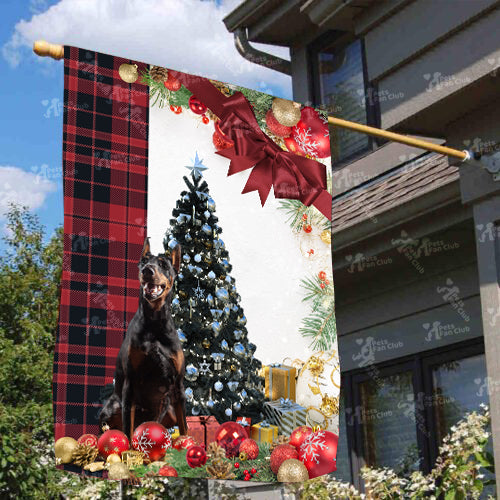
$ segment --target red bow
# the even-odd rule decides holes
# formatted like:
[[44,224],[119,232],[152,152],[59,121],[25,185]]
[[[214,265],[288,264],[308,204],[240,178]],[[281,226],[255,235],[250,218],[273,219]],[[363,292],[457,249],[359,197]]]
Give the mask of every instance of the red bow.
[[177,78],[220,118],[219,128],[235,145],[217,153],[231,160],[228,176],[253,167],[252,171],[242,193],[258,190],[263,207],[272,186],[276,198],[298,199],[306,206],[313,205],[331,221],[332,196],[328,193],[325,166],[317,161],[283,150],[260,129],[250,104],[242,93],[238,92],[227,98],[222,94],[207,80],[195,76],[174,72]]

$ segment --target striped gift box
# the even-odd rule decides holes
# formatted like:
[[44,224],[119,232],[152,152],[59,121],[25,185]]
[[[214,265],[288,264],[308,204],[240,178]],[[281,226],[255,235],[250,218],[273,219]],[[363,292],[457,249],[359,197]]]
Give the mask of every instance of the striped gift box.
[[297,403],[289,399],[281,398],[278,400],[264,403],[264,413],[268,420],[278,426],[281,433],[289,436],[294,429],[302,425],[306,425],[306,409]]

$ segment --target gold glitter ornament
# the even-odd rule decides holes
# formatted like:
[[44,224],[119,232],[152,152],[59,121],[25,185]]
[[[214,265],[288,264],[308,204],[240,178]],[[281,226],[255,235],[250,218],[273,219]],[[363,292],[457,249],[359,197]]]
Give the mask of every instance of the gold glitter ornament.
[[119,455],[115,453],[111,454],[106,458],[106,462],[109,466],[110,465],[114,463],[118,463],[122,462],[122,461]]
[[121,480],[130,478],[130,473],[129,469],[125,463],[121,462],[116,463],[112,463],[109,467],[108,474],[108,478],[112,480]]
[[314,356],[311,356],[306,364],[307,369],[315,376],[319,376],[323,373],[324,369],[324,361],[318,357]]
[[136,64],[129,64],[125,63],[120,65],[119,70],[119,74],[123,81],[127,83],[133,83],[137,80],[139,75],[138,68]]
[[331,245],[331,231],[329,230],[323,230],[320,236],[321,240],[327,245]]
[[301,117],[300,104],[284,99],[278,98],[274,98],[272,105],[272,110],[273,114],[276,119],[280,124],[288,127],[292,127],[297,124]]
[[288,459],[283,462],[279,468],[277,475],[278,482],[301,482],[305,481],[309,479],[309,475],[306,467],[300,460],[296,459]]
[[66,464],[71,463],[73,458],[73,454],[78,445],[77,441],[73,438],[69,437],[62,437],[56,441],[55,446],[55,450],[56,464]]

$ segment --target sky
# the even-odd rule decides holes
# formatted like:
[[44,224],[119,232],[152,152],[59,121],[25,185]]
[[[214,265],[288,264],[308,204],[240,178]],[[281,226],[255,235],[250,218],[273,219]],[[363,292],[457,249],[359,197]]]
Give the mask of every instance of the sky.
[[[0,30],[0,102],[3,110],[0,125],[0,233],[5,233],[5,211],[10,201],[26,205],[38,215],[50,235],[56,227],[63,224],[62,154],[63,62],[39,57],[32,53],[33,42],[39,38],[50,42],[76,46],[185,71],[267,92],[280,97],[291,98],[291,80],[287,76],[251,63],[243,59],[235,49],[232,35],[225,29],[222,18],[239,4],[241,0],[61,0],[57,1],[35,0],[2,0],[0,8],[1,19]],[[288,48],[257,46],[261,49],[289,59]]]

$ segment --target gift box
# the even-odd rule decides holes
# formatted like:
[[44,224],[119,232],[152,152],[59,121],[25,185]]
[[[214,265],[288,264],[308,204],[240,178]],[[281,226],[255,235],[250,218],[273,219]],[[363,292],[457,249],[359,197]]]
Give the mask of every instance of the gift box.
[[265,420],[257,424],[251,425],[251,438],[260,443],[266,442],[271,444],[278,436],[278,426],[271,424]]
[[247,437],[250,437],[251,419],[246,417],[237,417],[236,422],[238,423],[245,428],[247,435]]
[[213,416],[195,416],[191,417],[186,417],[188,428],[188,434],[196,440],[201,445],[207,447],[210,442],[215,441],[215,436],[220,425]]
[[265,396],[272,400],[276,400],[282,397],[295,400],[296,392],[296,370],[294,367],[278,364],[273,364],[264,367],[265,387]]
[[290,435],[294,429],[302,425],[306,425],[306,409],[297,403],[289,399],[281,398],[278,401],[264,402],[264,413],[270,423],[271,422],[278,426],[281,433],[286,435]]

